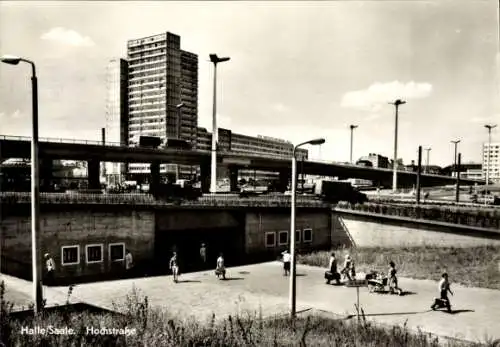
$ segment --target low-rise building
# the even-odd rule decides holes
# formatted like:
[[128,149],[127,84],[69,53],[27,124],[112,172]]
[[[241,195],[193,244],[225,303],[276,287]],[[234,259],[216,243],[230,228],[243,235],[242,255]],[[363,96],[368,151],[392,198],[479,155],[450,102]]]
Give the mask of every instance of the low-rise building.
[[388,168],[389,166],[389,161],[388,157],[383,156],[379,154],[371,153],[370,152],[367,156],[363,156],[359,158],[358,162],[360,162],[367,161],[372,163],[372,167],[379,168]]
[[[252,136],[235,133],[228,129],[218,128],[218,151],[222,151],[252,155],[260,155],[266,157],[272,158],[291,159],[294,146],[291,142],[281,139],[264,136]],[[211,150],[212,133],[203,128],[198,128],[197,150]],[[278,173],[273,173],[256,170],[241,170],[238,175],[243,178],[265,179],[277,177]],[[298,168],[300,171],[300,161],[308,159],[308,150],[300,148],[297,151]]]

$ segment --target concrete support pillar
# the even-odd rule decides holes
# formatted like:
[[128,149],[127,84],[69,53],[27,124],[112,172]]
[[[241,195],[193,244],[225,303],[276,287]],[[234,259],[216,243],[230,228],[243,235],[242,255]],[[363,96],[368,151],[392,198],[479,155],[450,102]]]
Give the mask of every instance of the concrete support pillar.
[[51,159],[43,159],[41,160],[40,161],[40,190],[46,192],[51,190],[51,182],[53,178],[53,160]]
[[236,167],[229,167],[229,171],[230,187],[230,191],[233,192],[237,192],[238,190],[238,168]]
[[210,161],[206,160],[205,160],[200,163],[200,171],[201,189],[203,193],[209,193],[210,191],[210,185],[211,173],[210,175],[211,170]]
[[286,191],[291,177],[291,173],[290,170],[283,170],[279,172],[279,183],[277,188],[279,192],[284,192]]
[[157,196],[158,190],[160,183],[160,162],[158,161],[153,161],[150,165],[150,170],[149,191],[151,195]]
[[88,161],[88,188],[91,189],[100,189],[100,161],[96,159],[92,159]]

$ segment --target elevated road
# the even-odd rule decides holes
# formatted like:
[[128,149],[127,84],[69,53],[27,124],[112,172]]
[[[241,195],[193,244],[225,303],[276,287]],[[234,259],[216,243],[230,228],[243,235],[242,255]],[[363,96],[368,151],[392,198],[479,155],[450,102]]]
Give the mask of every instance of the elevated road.
[[[127,162],[146,163],[156,161],[163,163],[194,165],[210,162],[210,151],[196,150],[160,149],[121,146],[113,143],[103,145],[96,141],[83,141],[48,139],[40,139],[39,155],[41,159],[45,158],[67,160],[97,160],[105,162]],[[302,166],[305,174],[345,178],[357,178],[383,182],[392,182],[392,170],[359,166],[329,162],[305,161]],[[291,169],[291,158],[268,157],[251,154],[245,154],[226,151],[219,151],[217,157],[219,163],[242,168],[274,171],[278,172]],[[0,162],[10,158],[30,158],[30,137],[0,136]],[[421,179],[422,186],[434,186],[454,184],[456,179],[448,176],[422,174]],[[398,171],[398,182],[402,185],[411,185],[416,183],[416,172]],[[461,185],[485,184],[479,180],[463,179]]]

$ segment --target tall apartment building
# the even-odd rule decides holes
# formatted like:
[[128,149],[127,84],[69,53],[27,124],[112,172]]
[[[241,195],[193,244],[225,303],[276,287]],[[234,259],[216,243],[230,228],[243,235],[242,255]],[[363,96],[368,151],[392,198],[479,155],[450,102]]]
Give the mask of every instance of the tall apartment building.
[[[127,41],[128,59],[128,75],[129,79],[128,90],[129,115],[128,138],[129,145],[136,145],[140,135],[147,136],[156,136],[164,139],[171,138],[182,139],[189,142],[196,148],[197,129],[198,87],[198,55],[180,50],[180,36],[167,32],[161,34]],[[160,173],[189,172],[191,167],[172,164],[161,164]],[[129,164],[129,174],[149,173],[149,164]]]
[[[106,124],[105,131],[107,143],[119,143],[125,147],[128,141],[128,62],[124,59],[118,59],[110,60],[107,66],[106,73],[107,94],[106,97],[106,110],[105,110]],[[124,179],[126,172],[126,164],[122,163],[111,163],[107,162],[105,166],[106,181],[110,184],[118,184]]]
[[[484,143],[483,146],[483,157],[482,166],[483,176],[486,180],[486,175],[487,167],[489,167],[489,179],[496,183],[500,183],[500,143],[491,143],[491,145]],[[488,160],[488,153],[489,155],[489,163]]]

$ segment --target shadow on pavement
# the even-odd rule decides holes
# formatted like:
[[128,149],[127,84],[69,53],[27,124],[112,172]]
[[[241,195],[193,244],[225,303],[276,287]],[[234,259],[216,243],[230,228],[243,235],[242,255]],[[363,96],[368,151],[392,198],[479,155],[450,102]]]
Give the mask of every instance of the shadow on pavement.
[[240,277],[228,277],[224,279],[225,281],[240,280],[244,280],[244,278]]
[[299,277],[303,277],[307,276],[307,274],[297,273],[296,276]]
[[248,271],[239,271],[238,274],[247,275],[245,274],[250,274],[250,272]]
[[[364,313],[365,318],[366,317],[375,316],[383,316],[402,315],[407,315],[420,314],[430,312],[430,310],[425,310],[427,311],[409,312],[403,312],[383,313]],[[357,316],[354,314],[348,316],[344,319],[349,319]]]
[[177,284],[178,283],[201,283],[201,281],[197,280],[178,280]]
[[[398,296],[403,296],[414,295],[418,294],[416,292],[408,291],[404,291]],[[378,291],[371,293],[373,294],[390,295],[390,291],[386,290],[382,291]],[[395,295],[397,294],[393,294],[391,295]]]
[[450,312],[448,313],[451,314],[465,313],[468,312],[475,312],[475,310],[463,309],[459,310],[453,310]]

